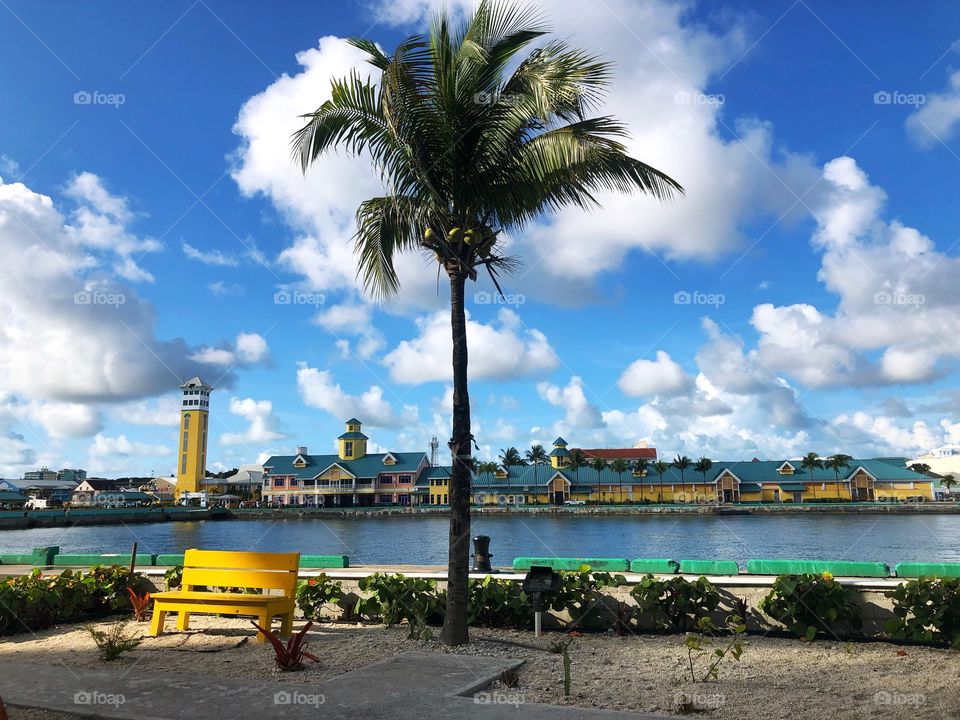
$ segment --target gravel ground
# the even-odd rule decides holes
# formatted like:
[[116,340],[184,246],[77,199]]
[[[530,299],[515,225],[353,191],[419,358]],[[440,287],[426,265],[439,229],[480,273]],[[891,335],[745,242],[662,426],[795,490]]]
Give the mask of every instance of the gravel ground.
[[[911,720],[960,718],[960,653],[882,643],[847,644],[832,642],[803,643],[790,639],[752,637],[740,662],[724,661],[717,682],[691,683],[682,636],[637,636],[585,635],[573,638],[570,653],[572,660],[572,694],[564,699],[561,655],[493,640],[540,646],[545,649],[565,636],[553,632],[538,641],[530,632],[474,630],[472,645],[450,651],[435,640],[408,640],[407,628],[342,624],[315,625],[310,634],[310,649],[322,658],[319,664],[309,663],[302,673],[283,673],[273,668],[271,647],[252,642],[252,633],[238,620],[196,616],[188,633],[171,632],[159,638],[146,637],[140,647],[108,665],[118,671],[202,673],[227,677],[244,677],[303,683],[317,682],[409,649],[511,657],[525,660],[514,688],[499,682],[489,689],[494,701],[561,704],[660,713],[694,712],[710,718],[902,718]],[[72,624],[33,635],[6,638],[0,645],[0,660],[104,668],[85,628]],[[60,716],[13,709],[10,720],[65,720]],[[146,635],[147,625],[130,623],[127,629]]]

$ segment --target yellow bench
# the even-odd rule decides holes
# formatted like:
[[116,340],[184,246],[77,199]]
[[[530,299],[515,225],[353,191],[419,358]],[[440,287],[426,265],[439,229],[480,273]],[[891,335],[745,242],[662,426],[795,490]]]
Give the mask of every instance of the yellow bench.
[[[299,553],[273,553],[210,551],[192,549],[185,552],[181,589],[151,595],[154,602],[151,630],[152,636],[158,636],[163,630],[166,613],[178,612],[177,629],[187,631],[191,613],[220,614],[256,617],[262,628],[270,629],[273,618],[278,615],[282,616],[281,635],[291,634],[295,600],[295,591],[299,567]],[[264,590],[264,594],[251,594],[207,591],[195,589],[203,586],[210,587],[222,586]],[[258,631],[257,642],[265,642],[265,636]],[[281,591],[274,594],[266,594],[270,591]]]

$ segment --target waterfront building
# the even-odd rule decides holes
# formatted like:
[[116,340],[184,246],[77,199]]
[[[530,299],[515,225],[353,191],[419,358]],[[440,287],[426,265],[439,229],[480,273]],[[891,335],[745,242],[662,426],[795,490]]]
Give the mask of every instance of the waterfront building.
[[24,481],[29,483],[38,481],[47,482],[56,481],[60,479],[58,473],[45,467],[38,470],[25,472],[23,478]]
[[[569,501],[597,503],[794,503],[851,501],[934,501],[934,479],[908,469],[900,459],[852,459],[838,474],[826,469],[806,470],[795,460],[714,461],[707,473],[698,473],[691,467],[683,473],[671,466],[660,477],[651,466],[641,472],[634,467],[618,474],[608,466],[599,471],[589,466],[571,467],[569,443],[558,436],[549,455],[549,464],[499,467],[493,472],[474,473],[471,484],[471,503],[483,506],[559,505]],[[295,454],[270,457],[264,465],[262,499],[270,504],[316,507],[346,507],[380,505],[423,506],[449,506],[450,466],[431,466],[427,452],[367,454],[367,436],[362,433],[360,421],[352,417],[337,440],[337,454],[310,455],[306,447],[298,447]],[[628,459],[625,453],[645,451],[638,459],[656,458],[655,448],[603,449],[614,454],[611,459]]]
[[61,481],[55,478],[34,480],[25,478],[18,480],[6,480],[2,489],[11,490],[24,495],[51,500],[61,503],[70,501],[72,493],[75,487],[74,483]]
[[87,478],[87,472],[83,469],[66,469],[66,468],[58,471],[57,475],[59,480],[67,482],[73,482],[78,484]]
[[72,492],[71,503],[78,505],[99,505],[107,503],[104,494],[114,494],[125,489],[122,481],[113,479],[99,478],[87,478],[78,484]]
[[178,437],[179,447],[177,469],[176,495],[178,500],[183,493],[202,493],[202,482],[206,476],[206,457],[210,391],[214,389],[202,381],[198,375],[180,385],[182,396],[180,431]]
[[205,478],[201,483],[203,490],[212,495],[211,499],[218,499],[215,495],[233,495],[241,499],[255,499],[259,497],[264,483],[264,467],[257,464],[245,464],[240,466],[237,472],[224,478],[210,477]]

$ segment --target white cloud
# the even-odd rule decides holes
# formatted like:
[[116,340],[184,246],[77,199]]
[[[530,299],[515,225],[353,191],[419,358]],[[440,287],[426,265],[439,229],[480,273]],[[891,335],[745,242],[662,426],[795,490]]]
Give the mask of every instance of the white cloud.
[[239,333],[232,347],[205,347],[200,349],[192,355],[191,359],[204,364],[216,366],[247,366],[266,361],[269,356],[269,349],[265,339],[257,333]]
[[927,148],[945,143],[950,140],[960,125],[960,69],[950,76],[948,86],[943,92],[930,94],[925,97],[925,102],[909,116],[906,122],[906,128],[911,139],[921,147]]
[[[537,329],[522,327],[519,316],[510,309],[501,308],[494,323],[489,325],[467,318],[467,339],[470,357],[470,375],[472,379],[504,379],[543,374],[557,367],[558,359],[546,336]],[[417,320],[419,334],[415,339],[402,341],[383,358],[384,363],[390,370],[390,376],[396,383],[415,384],[432,381],[449,381],[452,377],[452,342],[449,313],[441,311]]]
[[119,457],[123,458],[139,456],[167,456],[173,454],[173,450],[168,445],[153,445],[128,439],[124,434],[114,437],[109,437],[102,434],[97,434],[89,449],[89,456],[96,461],[101,461]]
[[538,394],[552,406],[559,407],[564,410],[563,427],[568,434],[573,428],[593,428],[602,426],[603,422],[601,414],[597,406],[590,402],[585,395],[582,378],[573,375],[567,385],[563,387],[541,381],[537,386]]
[[208,284],[208,289],[216,296],[221,297],[237,295],[241,295],[245,292],[245,288],[242,285],[234,283],[228,283],[224,281],[217,281],[212,283]]
[[329,413],[338,420],[343,421],[350,417],[356,417],[366,424],[379,427],[402,427],[419,423],[416,405],[405,405],[400,413],[395,411],[390,402],[384,399],[384,390],[375,384],[360,395],[350,395],[343,390],[330,372],[310,367],[304,363],[298,365],[297,378],[298,391],[303,401],[307,406],[321,409]]
[[218,249],[214,249],[206,251],[201,250],[183,241],[181,248],[185,256],[190,259],[195,260],[207,265],[229,267],[234,267],[238,265],[238,261],[235,257],[227,255]]
[[173,395],[166,395],[153,400],[143,400],[115,405],[112,409],[112,414],[121,421],[138,425],[147,425],[177,427],[180,420],[180,399]]
[[[335,342],[343,357],[348,358],[354,353],[361,359],[368,359],[385,347],[385,340],[382,334],[374,325],[370,306],[358,303],[343,303],[329,308],[317,314],[313,321],[338,338]],[[339,336],[357,336],[357,340],[353,343],[353,352],[351,348],[351,341]]]
[[269,355],[269,349],[266,340],[258,334],[254,333],[240,333],[236,339],[236,352],[242,362],[251,364],[264,361]]
[[661,350],[657,352],[655,361],[638,359],[628,366],[617,382],[620,388],[626,395],[633,397],[651,395],[669,396],[683,393],[689,390],[693,381],[684,371],[682,367],[671,358],[669,354]]
[[273,405],[271,401],[232,397],[229,404],[229,411],[233,414],[245,419],[250,424],[244,431],[237,433],[225,433],[221,435],[220,442],[225,445],[252,444],[258,444],[269,443],[287,436],[278,430],[279,421],[273,411]]

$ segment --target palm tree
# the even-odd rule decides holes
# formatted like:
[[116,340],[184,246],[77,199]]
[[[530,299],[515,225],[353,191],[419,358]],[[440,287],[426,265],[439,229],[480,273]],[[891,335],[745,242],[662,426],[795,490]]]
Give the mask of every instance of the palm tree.
[[712,467],[713,463],[711,459],[701,456],[694,466],[694,470],[702,474],[705,492],[706,480],[707,473]]
[[824,462],[824,467],[835,472],[837,491],[837,498],[840,499],[840,495],[839,474],[841,469],[849,467],[848,462],[851,458],[851,456],[842,454],[836,454],[828,457]]
[[682,456],[678,454],[671,464],[680,472],[681,478],[681,488],[684,489],[684,471],[690,467],[692,462],[690,458],[686,456]]
[[501,449],[499,458],[503,466],[508,469],[512,466],[525,466],[526,463],[521,456],[517,448],[511,446],[506,449],[507,450]]
[[[814,469],[824,469],[824,464],[816,452],[808,452],[801,460],[801,468],[810,472],[811,481],[814,480]],[[814,498],[816,498],[816,491],[815,484],[812,485]]]
[[915,472],[926,475],[930,472],[931,466],[925,463],[915,463],[911,465],[910,464],[909,469]]
[[948,492],[952,492],[952,487],[956,485],[957,481],[952,474],[946,474],[941,477],[941,482],[942,486],[946,487]]
[[[633,462],[631,469],[634,472],[643,477],[646,473],[649,467],[649,461],[644,458],[639,458]],[[641,478],[641,500],[643,499],[643,482]]]
[[607,461],[600,457],[595,457],[588,463],[591,468],[597,472],[597,484],[598,492],[601,492],[601,496],[602,498],[602,493],[600,489],[602,488],[601,481],[601,473],[607,466]]
[[358,273],[368,291],[378,299],[389,299],[400,290],[393,259],[398,253],[414,251],[434,259],[450,283],[453,394],[447,608],[440,638],[447,646],[468,643],[467,615],[470,527],[469,499],[473,441],[468,388],[468,355],[465,310],[465,284],[485,270],[500,292],[499,275],[517,269],[517,260],[506,256],[500,234],[517,232],[546,212],[568,207],[595,208],[597,191],[640,192],[664,200],[684,191],[676,180],[625,153],[626,126],[611,117],[587,117],[609,86],[612,66],[561,41],[549,42],[523,57],[523,51],[549,31],[534,11],[505,2],[483,0],[457,29],[446,11],[438,12],[428,35],[415,35],[401,41],[391,56],[370,39],[356,37],[349,42],[363,52],[379,80],[363,79],[358,72],[332,82],[331,95],[317,110],[303,116],[307,122],[293,137],[293,154],[304,171],[328,151],[339,149],[352,154],[369,156],[385,187],[385,194],[363,201],[356,212]]
[[538,482],[538,465],[549,463],[549,457],[543,445],[539,444],[534,444],[530,449],[525,452],[525,459],[527,463],[533,465],[535,469],[535,482]]
[[622,479],[623,473],[629,470],[630,466],[628,462],[621,458],[615,458],[610,464],[610,468],[618,477],[618,488],[619,502],[623,503],[623,498]]
[[670,466],[666,463],[660,460],[653,463],[653,468],[659,477],[659,489],[658,502],[663,503],[663,476]]
[[577,481],[579,484],[579,472],[580,468],[585,466],[588,464],[588,460],[582,451],[577,448],[570,452],[568,458],[569,468],[575,472]]
[[499,468],[499,464],[489,461],[481,462],[476,466],[476,470],[477,474],[492,474],[496,473]]

